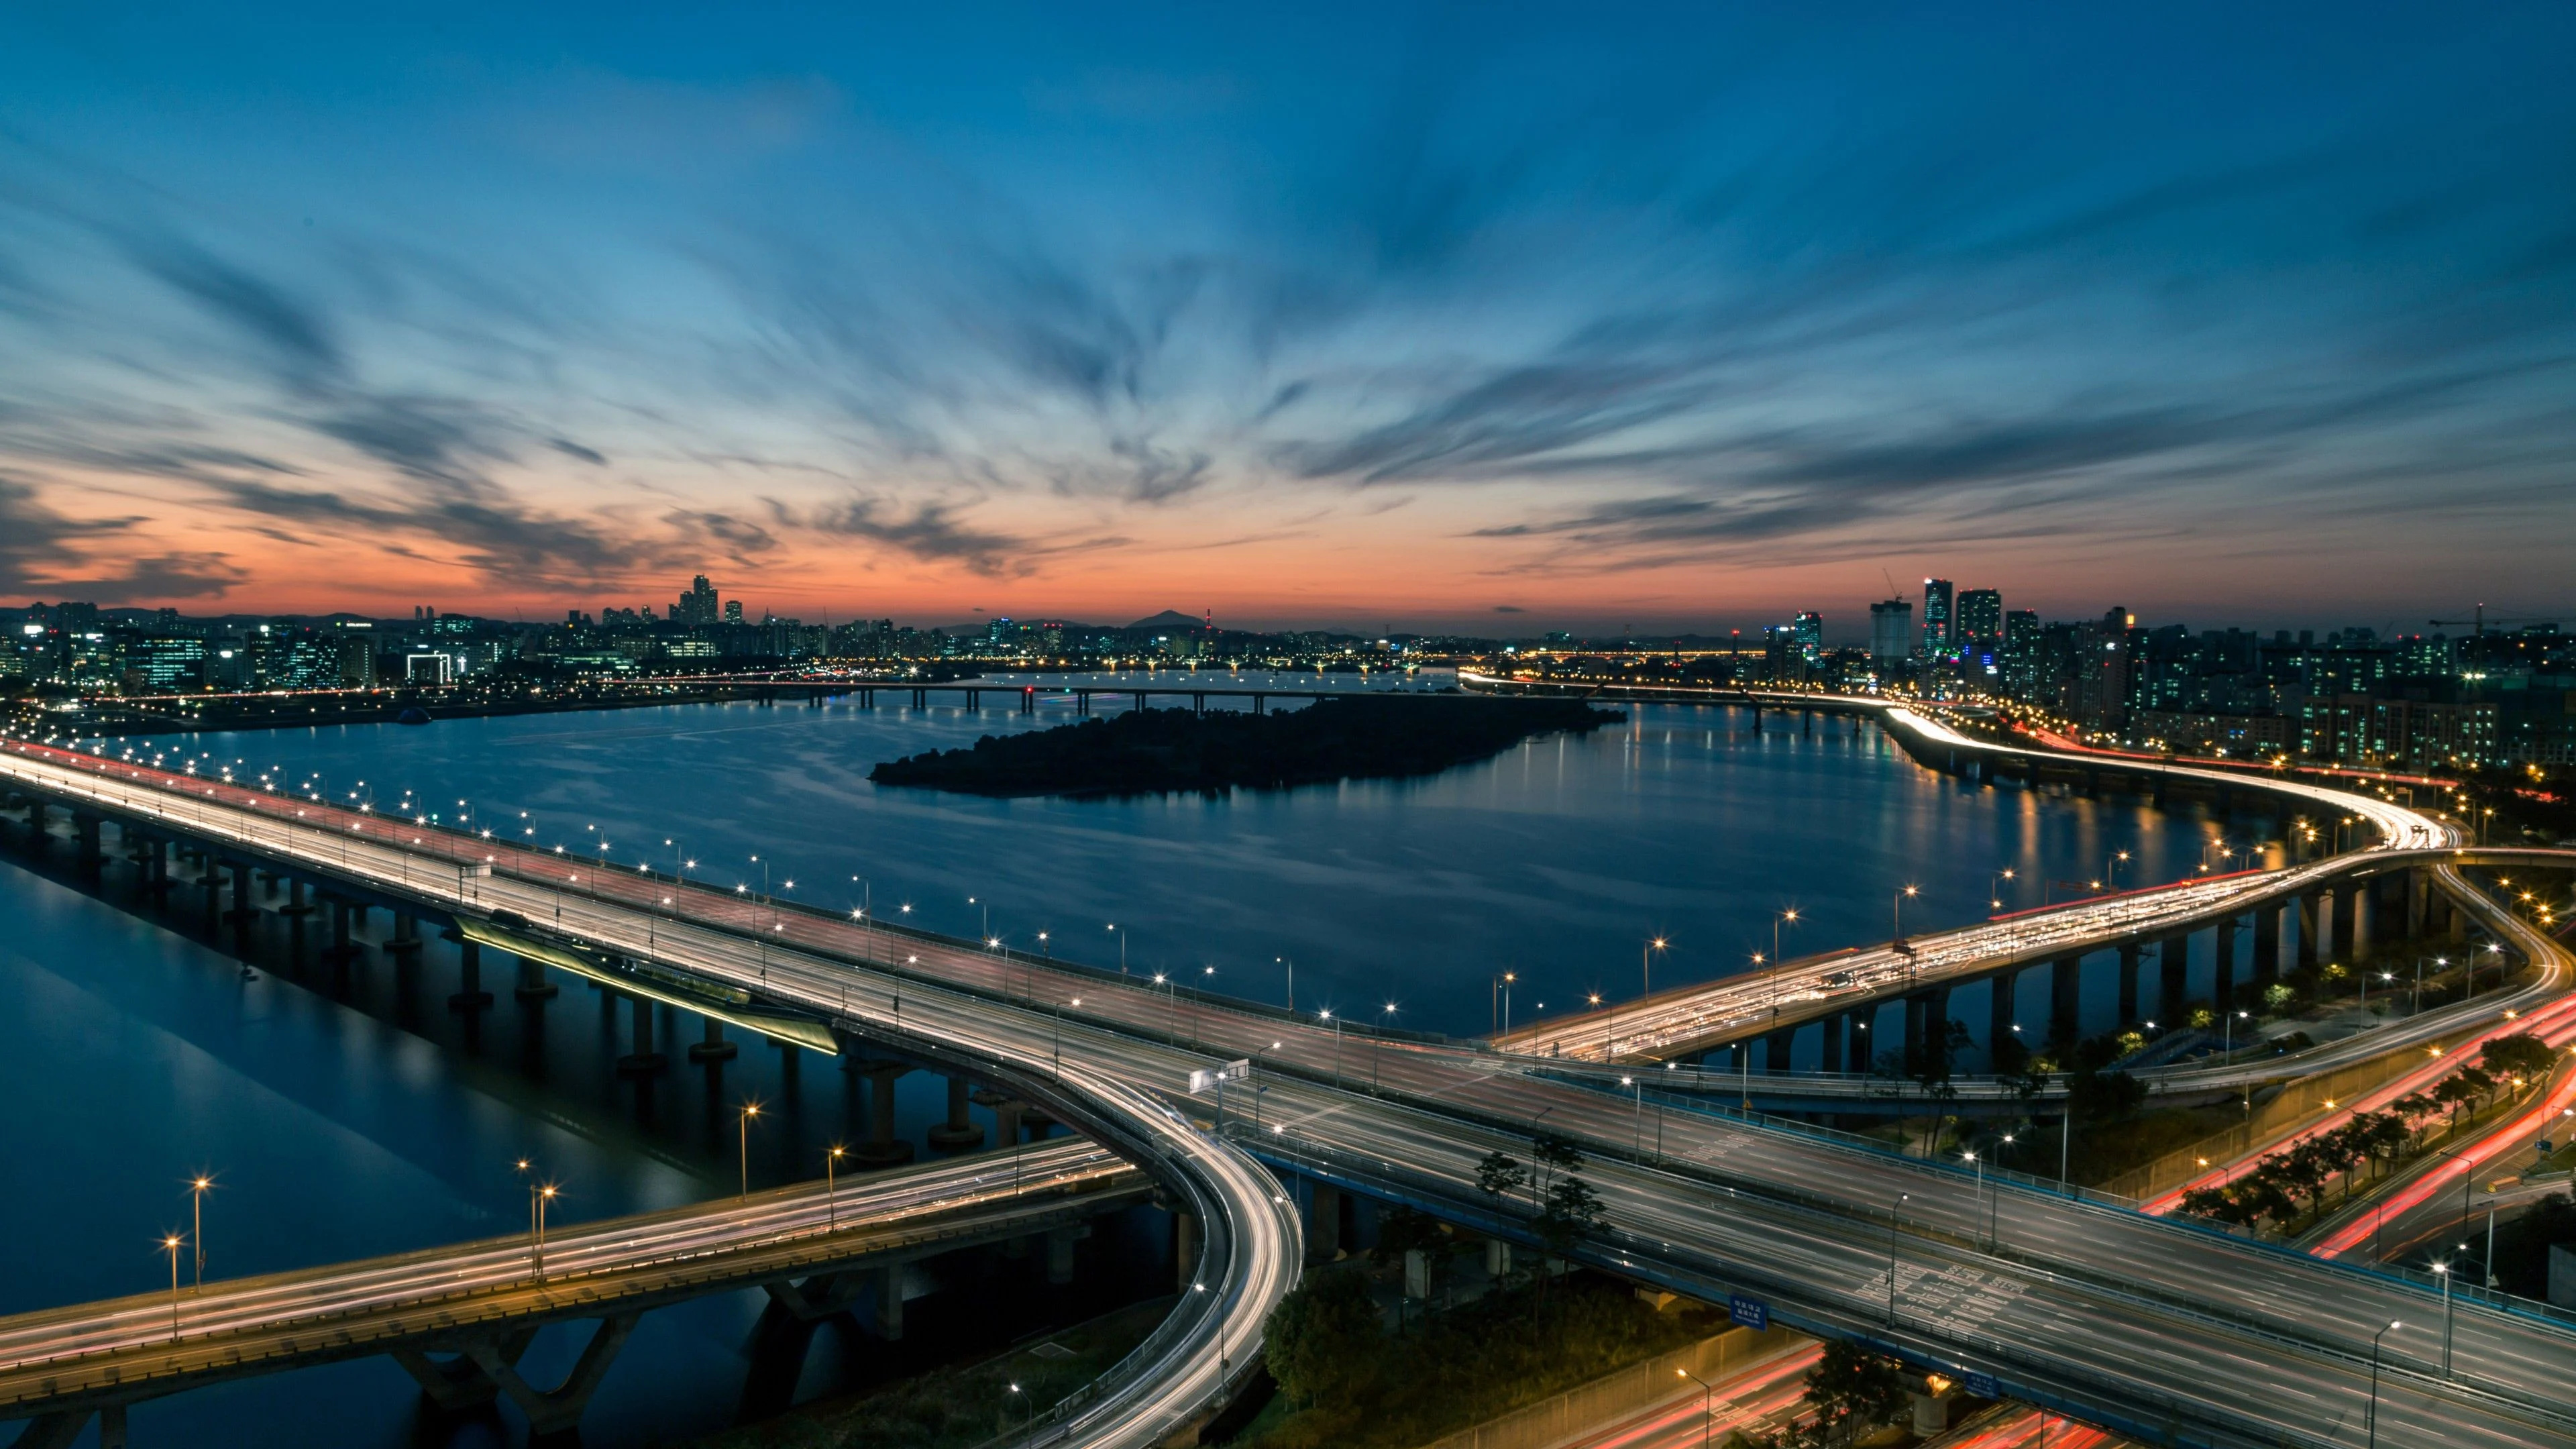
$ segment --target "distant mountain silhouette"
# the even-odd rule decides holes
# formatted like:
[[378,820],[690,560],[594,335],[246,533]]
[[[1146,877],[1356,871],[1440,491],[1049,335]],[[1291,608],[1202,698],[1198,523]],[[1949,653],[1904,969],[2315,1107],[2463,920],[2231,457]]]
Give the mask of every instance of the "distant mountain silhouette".
[[1156,630],[1199,629],[1205,627],[1205,621],[1202,617],[1168,609],[1150,617],[1135,622],[1125,627],[1131,630]]

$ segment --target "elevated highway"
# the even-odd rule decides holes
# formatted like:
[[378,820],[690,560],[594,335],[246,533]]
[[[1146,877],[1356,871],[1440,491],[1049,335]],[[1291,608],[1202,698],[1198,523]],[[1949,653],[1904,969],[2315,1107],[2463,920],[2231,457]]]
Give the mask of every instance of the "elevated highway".
[[[569,941],[617,952],[828,1017],[835,1031],[979,1070],[1012,1070],[1069,1100],[1075,1124],[1130,1157],[1172,1154],[1209,1225],[1204,1286],[1215,1303],[1091,1412],[1047,1429],[1066,1442],[1134,1443],[1186,1420],[1257,1347],[1259,1318],[1293,1277],[1300,1229],[1275,1181],[1218,1141],[1242,1143],[1296,1177],[1300,1198],[1331,1184],[1423,1205],[1526,1244],[1528,1214],[1477,1194],[1473,1168],[1486,1150],[1524,1150],[1533,1124],[1586,1141],[1612,1225],[1575,1256],[1701,1297],[1751,1290],[1797,1327],[1880,1342],[1927,1367],[1994,1372],[2011,1389],[2086,1417],[2193,1444],[2321,1446],[2345,1441],[2364,1410],[2369,1339],[2392,1317],[2422,1323],[2439,1311],[2421,1287],[2230,1238],[1797,1132],[1670,1112],[1522,1070],[1507,1056],[1435,1043],[1345,1038],[1314,1019],[1294,1022],[857,921],[767,908],[661,878],[613,873],[215,784],[15,749],[0,764],[20,788],[306,872],[408,897],[418,909],[471,918],[506,909]],[[2390,1338],[2378,1420],[2389,1444],[2576,1444],[2562,1382],[2576,1339],[2560,1324],[2487,1309],[2460,1310],[2461,1374],[2446,1379],[2422,1336]],[[1239,1057],[1256,1061],[1257,1080],[1190,1107],[1222,1134],[1194,1127],[1169,1107],[1192,1070]]]
[[[901,1300],[884,1268],[910,1257],[1055,1231],[1151,1196],[1152,1182],[1098,1145],[1069,1139],[1019,1153],[997,1152],[823,1186],[806,1184],[672,1210],[558,1227],[540,1242],[533,1232],[340,1265],[229,1281],[178,1294],[154,1293],[0,1319],[0,1413],[35,1420],[15,1443],[30,1449],[69,1443],[92,1413],[184,1388],[356,1357],[392,1355],[446,1408],[508,1395],[539,1432],[571,1426],[640,1312],[691,1297],[758,1284],[803,1313],[836,1310],[871,1290],[898,1325]],[[519,1375],[516,1362],[539,1326],[571,1319],[597,1323],[579,1365],[562,1385],[540,1390]]]

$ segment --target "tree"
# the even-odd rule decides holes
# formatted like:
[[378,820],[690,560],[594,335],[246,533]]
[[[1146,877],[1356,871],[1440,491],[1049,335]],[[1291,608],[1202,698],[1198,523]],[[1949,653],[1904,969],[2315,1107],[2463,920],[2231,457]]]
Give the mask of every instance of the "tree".
[[2556,1053],[2537,1035],[2527,1032],[2497,1038],[2486,1043],[2481,1053],[2482,1064],[2487,1071],[2499,1077],[2522,1077],[2527,1080],[2540,1078],[2555,1065]]
[[1267,1322],[1265,1360],[1280,1388],[1298,1405],[1312,1404],[1325,1395],[1345,1393],[1364,1381],[1375,1369],[1380,1338],[1380,1316],[1363,1280],[1356,1272],[1311,1273],[1274,1309]]
[[1810,1402],[1816,1408],[1819,1437],[1827,1444],[1849,1444],[1863,1432],[1894,1420],[1907,1406],[1907,1391],[1896,1363],[1850,1343],[1828,1341],[1818,1364],[1806,1375]]
[[1519,1162],[1499,1149],[1487,1154],[1477,1166],[1477,1189],[1488,1198],[1496,1210],[1500,1211],[1504,1199],[1516,1194],[1529,1183],[1529,1173]]
[[1579,1143],[1569,1137],[1545,1131],[1533,1133],[1533,1156],[1540,1169],[1533,1196],[1534,1205],[1542,1204],[1553,1180],[1559,1174],[1576,1172],[1585,1162]]

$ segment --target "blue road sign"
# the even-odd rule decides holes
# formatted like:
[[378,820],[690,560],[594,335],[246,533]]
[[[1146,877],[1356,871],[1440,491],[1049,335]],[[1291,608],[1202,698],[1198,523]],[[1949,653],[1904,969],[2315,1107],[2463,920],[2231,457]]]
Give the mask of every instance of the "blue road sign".
[[1968,1372],[1963,1377],[1963,1387],[1970,1396],[1991,1400],[2001,1398],[1997,1383],[1991,1375],[1979,1372]]
[[1765,1302],[1738,1295],[1730,1295],[1730,1314],[1732,1322],[1737,1325],[1758,1330],[1768,1329],[1768,1307]]

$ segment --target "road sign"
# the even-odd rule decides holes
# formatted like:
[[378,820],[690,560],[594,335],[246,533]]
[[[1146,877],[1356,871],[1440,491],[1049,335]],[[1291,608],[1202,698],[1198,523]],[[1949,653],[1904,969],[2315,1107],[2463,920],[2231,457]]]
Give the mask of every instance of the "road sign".
[[1979,1372],[1969,1372],[1964,1375],[1962,1382],[1965,1392],[1973,1397],[1992,1400],[2001,1398],[1999,1387],[1991,1375]]
[[1740,1295],[1731,1295],[1729,1305],[1731,1321],[1736,1325],[1757,1330],[1768,1329],[1768,1306],[1765,1302]]
[[1221,1083],[1245,1081],[1251,1074],[1251,1063],[1249,1059],[1239,1059],[1212,1070],[1206,1069],[1195,1070],[1191,1072],[1189,1090],[1192,1095],[1203,1094],[1215,1088]]

